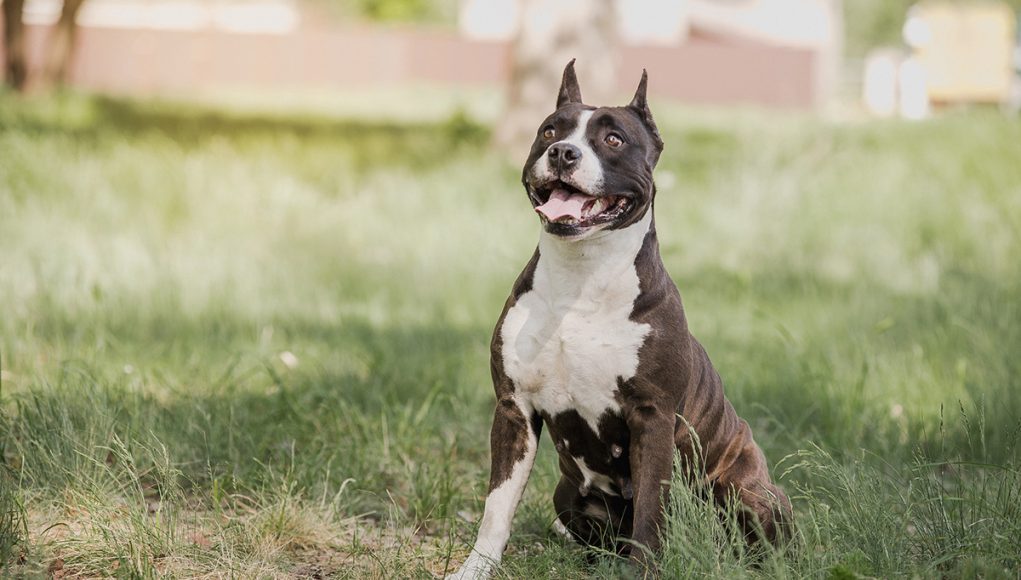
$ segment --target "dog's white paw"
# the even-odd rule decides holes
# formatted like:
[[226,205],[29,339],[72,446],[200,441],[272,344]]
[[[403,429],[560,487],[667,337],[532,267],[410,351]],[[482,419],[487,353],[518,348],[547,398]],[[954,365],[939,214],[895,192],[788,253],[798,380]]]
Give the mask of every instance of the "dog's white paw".
[[458,571],[453,574],[447,576],[445,580],[487,580],[491,575],[496,563],[490,559],[480,555],[476,552],[472,552],[468,559],[464,563]]
[[570,541],[574,541],[574,538],[563,522],[559,518],[553,521],[552,527],[555,532],[563,538]]

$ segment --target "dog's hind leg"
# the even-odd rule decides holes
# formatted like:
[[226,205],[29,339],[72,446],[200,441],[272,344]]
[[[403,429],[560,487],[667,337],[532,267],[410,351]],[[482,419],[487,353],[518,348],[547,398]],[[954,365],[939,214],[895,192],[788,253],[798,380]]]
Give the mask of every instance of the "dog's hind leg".
[[736,461],[713,482],[715,500],[723,507],[729,501],[737,499],[745,510],[738,517],[748,542],[754,544],[763,540],[775,546],[781,545],[793,535],[793,516],[791,504],[784,492],[770,480],[763,454],[751,441],[749,436],[747,445],[741,451]]

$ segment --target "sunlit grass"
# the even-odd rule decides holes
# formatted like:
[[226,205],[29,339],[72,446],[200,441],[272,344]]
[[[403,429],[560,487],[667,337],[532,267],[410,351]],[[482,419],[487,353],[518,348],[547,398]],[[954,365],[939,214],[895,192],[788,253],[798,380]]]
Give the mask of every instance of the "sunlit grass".
[[[56,563],[84,575],[424,577],[457,565],[467,552],[485,491],[492,398],[488,365],[488,339],[509,287],[534,247],[537,226],[518,183],[520,169],[486,150],[487,131],[462,115],[430,122],[360,121],[328,115],[262,114],[161,103],[132,103],[80,97],[28,102],[0,99],[0,443],[0,556],[16,573],[39,574]],[[706,345],[740,414],[748,419],[798,511],[801,548],[752,560],[696,495],[678,488],[663,560],[667,576],[1017,576],[1019,545],[1017,443],[1021,409],[1021,165],[1016,160],[1021,124],[990,112],[957,113],[923,124],[876,122],[836,125],[801,117],[744,112],[732,115],[665,109],[659,120],[668,146],[658,171],[657,223],[667,265],[682,290],[692,331]],[[550,532],[556,457],[544,442],[503,568],[506,576],[611,577],[619,571],[613,558],[587,556]]]

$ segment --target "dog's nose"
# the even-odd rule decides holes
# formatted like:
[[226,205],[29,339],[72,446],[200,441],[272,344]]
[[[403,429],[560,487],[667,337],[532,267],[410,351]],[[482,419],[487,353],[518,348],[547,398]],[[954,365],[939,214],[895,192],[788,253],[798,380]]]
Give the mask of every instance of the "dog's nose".
[[549,148],[548,152],[549,160],[552,166],[562,169],[566,169],[575,165],[581,157],[581,151],[577,146],[567,143],[556,143]]

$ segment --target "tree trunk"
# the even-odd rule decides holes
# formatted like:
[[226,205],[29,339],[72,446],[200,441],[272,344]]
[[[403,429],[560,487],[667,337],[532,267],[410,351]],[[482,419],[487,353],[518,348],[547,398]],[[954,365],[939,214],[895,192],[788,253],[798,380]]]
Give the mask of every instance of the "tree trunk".
[[4,21],[3,40],[5,57],[4,70],[6,83],[17,91],[23,91],[26,85],[27,77],[25,38],[25,31],[22,16],[25,0],[3,0],[3,17]]
[[513,155],[523,157],[534,138],[539,123],[554,110],[564,66],[573,58],[577,58],[576,65],[585,102],[599,105],[610,104],[607,99],[615,97],[617,82],[617,44],[615,4],[614,0],[523,0],[518,30],[512,50],[513,61],[507,99],[507,109],[494,134],[495,146]]
[[54,26],[49,40],[48,55],[46,70],[46,81],[52,85],[61,86],[66,83],[71,60],[74,50],[77,27],[76,18],[84,0],[64,0],[59,20]]

